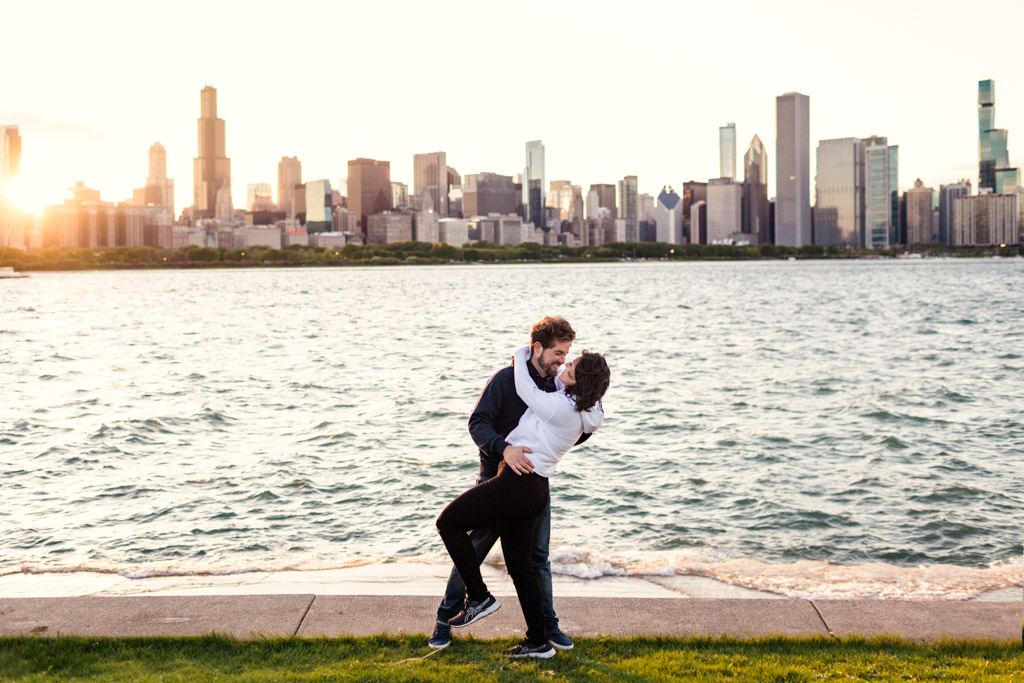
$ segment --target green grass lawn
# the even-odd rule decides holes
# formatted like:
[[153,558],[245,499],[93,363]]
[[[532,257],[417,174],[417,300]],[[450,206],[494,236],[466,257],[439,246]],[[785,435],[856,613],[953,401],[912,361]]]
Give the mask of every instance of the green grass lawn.
[[578,639],[576,648],[548,660],[504,660],[500,651],[510,642],[494,640],[457,639],[449,648],[430,655],[423,636],[322,639],[284,639],[241,641],[226,637],[210,636],[190,638],[0,638],[0,680],[37,681],[72,680],[106,681],[320,681],[324,680],[453,681],[497,680],[636,681],[720,681],[919,680],[1024,681],[1024,655],[1018,643],[946,643],[930,646],[913,645],[895,640],[770,638],[751,641],[723,639]]

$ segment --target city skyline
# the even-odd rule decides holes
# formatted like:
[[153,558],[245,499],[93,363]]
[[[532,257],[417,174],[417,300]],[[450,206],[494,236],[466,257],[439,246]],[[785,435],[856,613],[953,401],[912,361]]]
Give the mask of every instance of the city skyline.
[[[255,68],[249,54],[226,41],[199,55],[169,49],[187,24],[188,9],[142,31],[106,22],[86,40],[81,23],[126,13],[124,3],[100,3],[99,11],[59,2],[50,11],[24,6],[12,7],[6,19],[25,30],[13,31],[0,48],[0,58],[19,67],[3,71],[0,118],[18,125],[23,142],[22,173],[12,192],[19,205],[34,211],[61,200],[79,179],[111,201],[127,200],[146,176],[146,150],[157,141],[166,149],[168,177],[177,183],[175,213],[189,204],[195,150],[196,92],[206,84],[218,89],[218,116],[228,123],[226,156],[232,160],[232,202],[242,207],[248,183],[276,183],[276,165],[282,157],[299,157],[306,178],[343,179],[348,160],[362,157],[391,161],[393,180],[413,186],[413,154],[432,149],[445,151],[448,163],[462,174],[488,172],[509,175],[521,172],[524,141],[544,140],[548,178],[566,178],[583,187],[637,175],[641,192],[656,195],[661,186],[719,177],[718,128],[726,121],[736,121],[737,147],[757,134],[770,152],[775,146],[774,97],[793,90],[811,97],[810,142],[852,136],[883,135],[900,147],[899,190],[908,190],[919,176],[931,188],[977,175],[977,82],[988,78],[1000,83],[998,127],[1010,131],[1010,165],[1020,166],[1013,137],[1024,131],[1024,93],[1014,87],[1012,42],[999,38],[1024,12],[1013,2],[957,18],[956,34],[965,53],[986,53],[985,64],[973,66],[951,58],[941,38],[954,30],[941,3],[926,15],[876,2],[854,17],[800,3],[765,8],[749,2],[729,8],[683,8],[667,3],[640,2],[622,22],[607,26],[596,3],[551,7],[529,2],[509,21],[488,21],[488,12],[451,2],[449,16],[440,20],[414,4],[398,4],[398,19],[376,8],[322,8],[324,19],[379,27],[369,37],[354,29],[350,49],[386,44],[383,59],[356,72],[312,42],[302,61],[328,60],[346,85],[322,89],[316,69],[307,74],[286,59]],[[558,107],[562,96],[553,90],[550,107],[530,104],[454,117],[452,105],[472,96],[463,79],[487,83],[491,60],[466,64],[464,73],[435,93],[437,107],[412,107],[419,86],[395,89],[395,77],[414,72],[416,41],[424,34],[457,35],[467,29],[467,47],[487,47],[498,57],[553,75],[556,63],[578,64],[578,84],[571,96],[587,106]],[[883,56],[840,49],[860,42],[873,17],[872,6],[902,27],[900,52]],[[687,31],[687,40],[670,39],[668,17],[687,25],[728,25],[738,48],[703,69],[705,32]],[[552,43],[543,54],[520,56],[531,14],[574,35],[574,40]],[[661,93],[662,60],[687,66],[687,87],[672,90],[667,106],[647,107],[646,94]],[[209,22],[232,27],[232,33],[263,27],[258,11],[251,18],[225,8],[203,6]],[[597,85],[623,68],[632,72],[635,96],[624,97]],[[908,76],[883,87],[862,77],[879,60],[890,70],[905,66]],[[30,54],[46,28],[61,48],[25,63],[17,55]],[[814,22],[845,21],[846,33],[823,40],[809,31]],[[132,87],[103,89],[99,80],[81,74],[123,72]],[[283,16],[275,29],[285,35],[312,11]],[[743,45],[764,45],[763,60],[742,59]],[[135,53],[153,57],[155,64],[135,66],[124,56]],[[384,96],[410,98],[407,107],[383,107]],[[588,45],[616,44],[592,58]],[[769,196],[776,195],[774,162],[769,170]],[[347,88],[365,95],[354,107]],[[163,41],[168,53],[152,50]]]

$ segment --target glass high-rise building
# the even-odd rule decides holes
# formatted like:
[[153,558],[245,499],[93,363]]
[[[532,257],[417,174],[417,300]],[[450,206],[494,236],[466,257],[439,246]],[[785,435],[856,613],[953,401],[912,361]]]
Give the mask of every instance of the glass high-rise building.
[[865,191],[864,246],[868,248],[886,248],[899,244],[898,145],[888,145],[886,137],[873,136],[864,140],[864,181]]
[[815,214],[815,243],[824,246],[851,247],[856,248],[864,246],[864,142],[858,138],[820,140],[816,155]]
[[768,155],[762,142],[756,134],[751,141],[744,156],[743,205],[742,220],[742,232],[751,236],[750,241],[754,243],[770,243],[769,224],[769,206],[767,192]]
[[1007,130],[995,128],[995,105],[994,80],[981,80],[979,84],[978,107],[979,133],[979,190],[988,189],[998,194],[1009,193],[1020,184],[1019,169],[1010,166],[1007,142]]
[[619,208],[619,217],[625,221],[625,242],[637,242],[639,238],[639,231],[640,211],[638,187],[638,177],[633,175],[624,177],[618,184]]
[[729,123],[719,128],[720,168],[720,177],[724,178],[737,179],[736,166],[737,151],[735,123]]
[[809,96],[793,92],[776,97],[776,189],[775,212],[775,244],[799,247],[812,243],[810,199],[809,128]]
[[522,185],[524,220],[531,222],[537,227],[546,228],[545,212],[546,202],[545,149],[541,140],[526,142],[526,163],[523,174]]

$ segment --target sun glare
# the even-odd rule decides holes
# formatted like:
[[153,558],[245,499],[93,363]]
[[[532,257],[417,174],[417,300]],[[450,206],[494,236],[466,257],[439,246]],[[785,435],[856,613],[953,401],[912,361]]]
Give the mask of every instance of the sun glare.
[[48,204],[57,203],[63,200],[53,196],[52,189],[48,192],[45,188],[34,185],[28,181],[24,175],[17,175],[7,185],[5,196],[13,205],[22,210],[37,215],[42,215],[43,207]]

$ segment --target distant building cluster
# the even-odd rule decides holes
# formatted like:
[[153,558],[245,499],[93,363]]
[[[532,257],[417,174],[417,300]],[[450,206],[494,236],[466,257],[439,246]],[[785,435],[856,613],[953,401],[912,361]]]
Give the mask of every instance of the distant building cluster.
[[[640,192],[637,175],[627,175],[615,183],[591,184],[587,190],[567,179],[547,181],[544,144],[539,140],[526,142],[522,173],[481,172],[460,176],[443,151],[414,154],[412,185],[392,180],[390,161],[364,158],[349,160],[345,177],[334,187],[328,179],[304,180],[298,157],[280,158],[276,190],[266,181],[246,185],[246,206],[233,207],[225,121],[217,116],[217,90],[208,86],[201,89],[191,207],[174,216],[174,181],[167,178],[166,149],[158,142],[149,149],[149,174],[144,185],[121,203],[103,202],[99,192],[78,183],[64,204],[46,207],[41,218],[24,214],[5,201],[5,187],[19,171],[22,141],[16,125],[0,122],[0,247],[41,248],[52,246],[155,246],[178,250],[188,245],[240,249],[259,246],[279,249],[298,244],[337,249],[349,244],[382,244],[411,241],[456,245],[479,241],[507,247],[526,243],[594,246],[612,242],[811,245],[874,249],[913,244],[976,246],[1019,244],[1024,240],[1024,196],[1019,169],[1010,166],[1006,130],[995,127],[995,85],[990,79],[978,82],[979,166],[976,194],[965,178],[933,189],[917,180],[911,190],[899,192],[899,147],[880,135],[819,140],[813,170],[810,164],[810,100],[805,94],[789,93],[776,97],[775,197],[768,198],[768,152],[758,135],[752,136],[739,169],[736,124],[719,127],[719,178],[681,183],[679,192],[667,183],[656,197]],[[810,192],[812,172],[816,183],[813,201]]]

